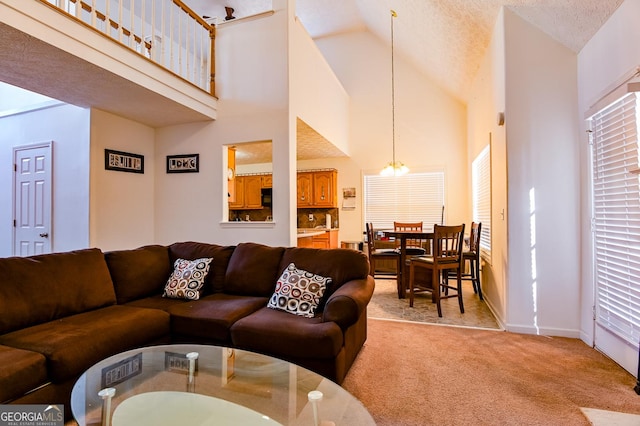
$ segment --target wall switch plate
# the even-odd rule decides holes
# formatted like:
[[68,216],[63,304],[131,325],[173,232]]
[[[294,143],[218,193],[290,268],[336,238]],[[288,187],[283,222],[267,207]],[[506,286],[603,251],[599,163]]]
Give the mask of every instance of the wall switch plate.
[[313,221],[314,219],[314,218],[313,214],[309,214],[309,221]]

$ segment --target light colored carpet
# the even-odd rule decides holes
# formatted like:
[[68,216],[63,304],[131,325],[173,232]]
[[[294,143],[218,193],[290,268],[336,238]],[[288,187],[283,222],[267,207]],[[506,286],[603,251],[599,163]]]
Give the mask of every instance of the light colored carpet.
[[370,319],[367,341],[343,383],[343,387],[362,401],[380,426],[427,425],[582,425],[587,426],[591,424],[581,411],[581,407],[640,415],[640,397],[634,391],[635,378],[607,357],[576,339],[517,334],[503,331]]

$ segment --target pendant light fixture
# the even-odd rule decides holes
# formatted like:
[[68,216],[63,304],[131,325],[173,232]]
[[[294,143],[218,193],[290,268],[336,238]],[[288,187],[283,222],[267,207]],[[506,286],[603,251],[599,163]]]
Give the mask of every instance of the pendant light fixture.
[[393,10],[391,10],[391,83],[392,117],[392,161],[379,173],[384,176],[399,176],[408,173],[409,169],[401,161],[396,161],[395,150],[395,80],[394,57],[394,20],[397,16],[397,13]]

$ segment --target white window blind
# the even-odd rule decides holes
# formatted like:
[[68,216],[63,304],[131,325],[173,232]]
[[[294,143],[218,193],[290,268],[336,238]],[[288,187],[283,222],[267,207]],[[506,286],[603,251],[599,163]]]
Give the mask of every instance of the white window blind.
[[640,188],[638,175],[630,172],[638,170],[638,94],[630,93],[594,115],[591,120],[593,151],[593,226],[596,290],[596,322],[636,346],[640,338]]
[[474,222],[478,222],[482,224],[480,246],[482,256],[489,261],[491,257],[491,156],[490,145],[487,145],[476,158],[472,164],[472,213]]
[[435,223],[440,224],[442,219],[444,203],[444,172],[431,172],[427,173],[413,173],[401,176],[364,175],[364,210],[365,222],[372,222],[375,229],[393,229],[394,221],[401,222],[423,222],[423,229],[430,231]]

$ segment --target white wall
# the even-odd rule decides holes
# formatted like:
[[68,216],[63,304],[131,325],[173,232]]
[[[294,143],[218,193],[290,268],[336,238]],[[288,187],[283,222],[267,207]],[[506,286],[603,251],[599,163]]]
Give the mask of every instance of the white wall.
[[[579,251],[580,231],[578,223],[580,202],[579,156],[578,146],[580,139],[577,121],[577,55],[507,9],[504,13],[506,69],[506,102],[505,106],[508,167],[508,239],[507,326],[509,330],[531,333],[579,337],[580,307],[577,301],[581,292]],[[529,202],[533,193],[534,203]]]
[[[579,121],[582,130],[586,130],[585,124],[586,112],[596,101],[620,83],[622,78],[640,65],[640,46],[637,42],[640,37],[640,27],[636,21],[640,13],[640,2],[633,0],[626,0],[586,45],[578,55]],[[582,308],[581,325],[582,339],[590,343],[594,341],[594,322],[590,313],[594,302],[594,287],[592,247],[590,224],[591,220],[589,151],[586,137],[582,137],[579,152],[582,202],[581,207],[581,231],[584,236],[581,242],[582,278],[581,304]],[[618,342],[610,345],[615,352],[606,352],[630,372],[637,372],[638,358],[637,347]],[[596,344],[602,348],[602,342],[596,339]]]
[[349,96],[313,41],[299,21],[296,20],[292,28],[290,59],[291,63],[290,83],[290,106],[293,121],[297,116],[323,136],[344,153],[348,155],[350,150],[349,143]]
[[[505,47],[503,17],[502,11],[496,22],[488,49],[473,83],[468,102],[468,147],[467,166],[470,170],[473,161],[487,145],[491,144],[492,188],[491,255],[491,261],[483,261],[481,272],[481,280],[484,298],[503,327],[506,322],[507,302],[507,267],[508,263],[507,230],[507,189],[506,137],[505,126],[498,126],[497,115],[505,110]],[[468,215],[472,216],[472,206],[470,202]],[[471,189],[471,177],[469,173],[468,180]]]
[[[154,180],[156,164],[154,143],[155,133],[153,128],[94,108],[91,112],[91,189],[90,200],[91,216],[90,227],[91,231],[90,244],[105,251],[110,250],[134,248],[154,242],[154,222],[155,218],[154,207]],[[144,174],[105,170],[104,149],[110,149],[144,155]]]
[[[340,201],[342,187],[356,187],[357,211],[340,212],[340,240],[361,240],[364,227],[361,211],[362,199],[362,173],[366,171],[376,173],[392,159],[391,68],[390,46],[384,44],[369,32],[356,32],[319,39],[316,43],[350,96],[349,126],[350,161],[326,160],[318,163],[318,167],[338,167]],[[466,108],[462,103],[436,85],[425,75],[420,73],[403,58],[396,55],[395,60],[396,83],[395,87],[396,107],[396,159],[405,163],[412,171],[446,170],[447,217],[447,223],[470,223],[468,172],[466,165]]]
[[[219,101],[218,119],[214,122],[189,124],[158,129],[156,135],[156,242],[163,243],[191,239],[227,244],[249,241],[275,245],[295,245],[295,139],[290,136],[291,125],[288,119],[288,64],[287,55],[289,14],[287,0],[273,1],[274,15],[257,19],[227,23],[218,28],[216,42],[216,54],[222,56],[217,59],[216,84]],[[223,220],[227,210],[226,195],[226,170],[222,146],[270,139],[273,144],[273,222],[227,222]],[[167,175],[163,170],[166,154],[200,153],[200,174]]]
[[[13,217],[12,195],[13,191],[13,148],[30,144],[53,141],[52,182],[52,202],[53,206],[51,235],[52,241],[52,251],[64,251],[87,247],[89,243],[89,207],[88,203],[89,189],[89,110],[61,103],[46,108],[31,111],[27,108],[22,112],[0,117],[0,190],[0,256],[11,256],[13,235],[12,223]],[[4,96],[0,88],[0,98]]]

